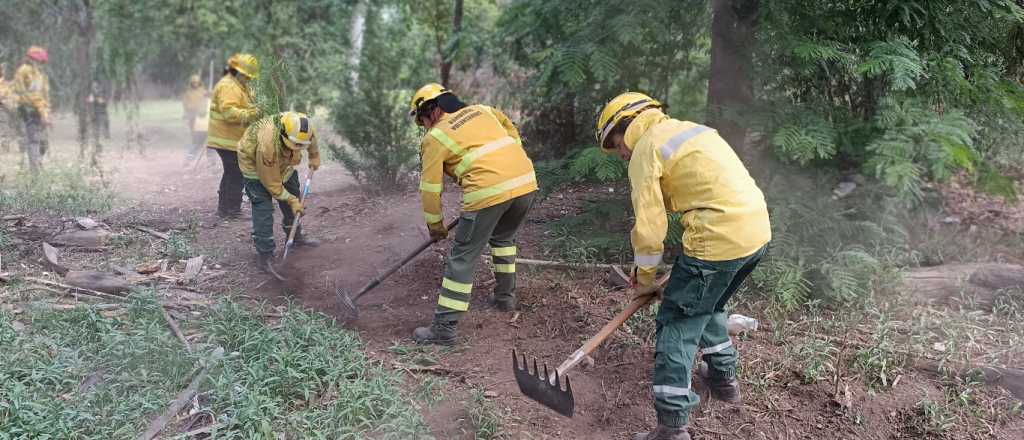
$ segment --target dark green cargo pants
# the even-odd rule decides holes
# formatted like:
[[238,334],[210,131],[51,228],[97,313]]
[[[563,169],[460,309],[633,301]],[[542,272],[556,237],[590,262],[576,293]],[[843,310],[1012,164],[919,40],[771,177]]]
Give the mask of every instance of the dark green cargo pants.
[[[273,235],[274,215],[273,198],[261,182],[257,179],[250,179],[246,178],[244,188],[252,206],[252,238],[257,251],[261,254],[273,254],[275,247]],[[290,233],[294,218],[291,208],[287,202],[277,201],[283,217],[282,226],[286,237]],[[284,189],[294,196],[299,197],[300,193],[297,172],[293,172],[289,179],[284,182]],[[301,225],[296,235],[301,234]]]
[[516,254],[515,237],[525,219],[533,201],[535,193],[530,193],[494,206],[471,212],[463,212],[453,233],[453,246],[449,255],[435,313],[435,322],[441,325],[454,326],[469,308],[470,298],[476,263],[485,245],[490,244],[496,282],[494,293],[497,298],[513,296],[515,287],[515,264]]
[[767,249],[767,245],[748,257],[725,261],[706,261],[683,255],[676,259],[656,320],[656,340],[653,385],[654,403],[660,424],[676,427],[687,425],[689,411],[699,403],[699,396],[691,390],[691,371],[697,351],[701,350],[712,377],[730,378],[734,376],[738,354],[727,332],[727,318],[723,307],[759,262]]

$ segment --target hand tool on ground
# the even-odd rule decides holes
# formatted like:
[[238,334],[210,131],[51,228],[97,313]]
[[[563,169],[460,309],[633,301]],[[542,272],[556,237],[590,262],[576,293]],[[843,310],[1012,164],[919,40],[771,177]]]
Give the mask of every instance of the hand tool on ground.
[[[638,310],[649,303],[656,297],[655,293],[663,288],[669,277],[666,273],[655,285],[643,288],[631,293],[631,297],[638,294],[651,293],[650,295],[636,298],[569,357],[550,374],[547,364],[543,364],[543,375],[538,368],[536,358],[533,362],[533,371],[529,369],[525,355],[519,356],[514,348],[512,354],[514,375],[521,392],[528,397],[567,417],[573,417],[575,403],[570,382],[566,373],[581,362],[631,316]],[[561,387],[561,378],[564,378],[565,388]]]
[[[281,259],[282,263],[287,259],[290,250],[294,245],[294,239],[299,228],[301,218],[304,214],[300,214],[295,216]],[[300,204],[304,206],[304,203],[309,193],[311,181],[315,171],[311,170],[304,183],[302,193],[299,200]]]
[[[359,311],[355,303],[358,299],[376,287],[391,275],[425,250],[438,240],[431,238],[421,244],[415,249],[402,258],[401,260],[387,269],[386,271],[372,279],[358,292],[354,295],[350,295],[340,289],[335,290],[342,304],[346,309],[346,314],[353,319],[358,318]],[[458,224],[458,217],[449,223],[446,227],[450,231]]]

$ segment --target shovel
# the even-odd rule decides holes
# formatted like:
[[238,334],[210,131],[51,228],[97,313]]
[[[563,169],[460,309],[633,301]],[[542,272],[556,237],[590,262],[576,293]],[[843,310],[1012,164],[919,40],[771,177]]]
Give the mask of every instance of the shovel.
[[[390,267],[384,272],[369,281],[359,292],[352,296],[338,288],[336,292],[343,306],[345,306],[347,315],[354,319],[359,317],[359,311],[355,303],[360,298],[379,285],[391,275],[417,256],[431,245],[438,240],[431,238],[421,244],[395,264]],[[458,217],[447,225],[447,230],[451,230],[458,224]]]
[[[662,289],[670,276],[666,273],[655,285],[640,289],[637,294],[651,293],[653,294],[635,299],[602,328],[599,332],[588,340],[549,375],[547,363],[543,364],[543,375],[538,368],[536,359],[534,359],[532,373],[529,369],[525,355],[518,356],[514,348],[512,352],[513,368],[514,375],[521,392],[528,397],[567,417],[573,417],[575,403],[570,382],[566,373],[582,361],[631,316],[638,310],[652,301],[655,297],[654,293]],[[561,386],[561,377],[564,377],[565,387]]]
[[[281,258],[282,264],[287,258],[290,250],[294,245],[294,239],[299,228],[302,215],[301,213],[295,217]],[[305,181],[302,193],[300,197],[300,204],[304,203],[310,191],[310,186],[313,175],[316,172],[311,170]]]

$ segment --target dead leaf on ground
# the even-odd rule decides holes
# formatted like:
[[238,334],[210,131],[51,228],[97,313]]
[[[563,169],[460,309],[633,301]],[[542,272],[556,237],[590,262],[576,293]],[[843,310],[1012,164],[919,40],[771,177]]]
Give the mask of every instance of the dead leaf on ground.
[[157,261],[144,262],[139,264],[135,266],[135,271],[141,274],[151,274],[160,271],[163,261],[161,260],[155,260]]

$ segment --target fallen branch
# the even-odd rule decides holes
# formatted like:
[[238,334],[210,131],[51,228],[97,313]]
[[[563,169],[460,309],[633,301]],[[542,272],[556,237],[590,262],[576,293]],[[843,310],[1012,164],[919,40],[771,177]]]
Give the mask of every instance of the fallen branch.
[[71,292],[77,293],[100,298],[111,299],[123,301],[127,298],[107,293],[79,287],[77,287],[61,283],[32,277],[25,277],[24,280],[48,286],[61,288]]
[[165,307],[161,307],[162,314],[165,320],[177,338],[181,341],[187,352],[192,353],[192,348],[190,344],[186,338],[178,325],[170,315]]
[[134,228],[142,232],[144,232],[158,238],[165,240],[169,239],[169,235],[165,233],[162,233],[147,227],[139,225],[135,225]]
[[164,430],[173,417],[177,414],[190,402],[192,398],[198,391],[201,384],[209,374],[210,368],[223,357],[224,349],[218,346],[212,354],[206,366],[201,369],[193,378],[188,387],[177,395],[175,399],[167,409],[158,417],[151,422],[146,430],[136,438],[138,440],[151,440]]
[[27,216],[25,215],[7,215],[0,218],[4,221],[12,221],[23,220],[27,218]]

